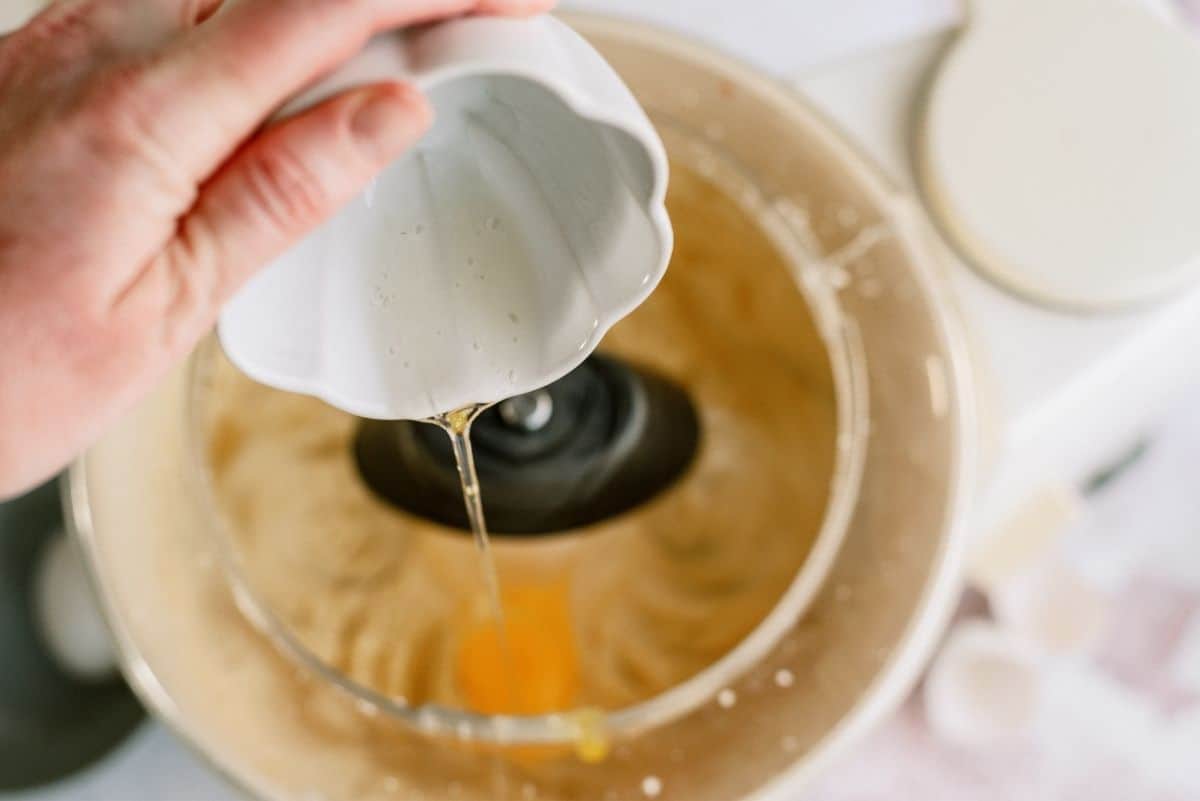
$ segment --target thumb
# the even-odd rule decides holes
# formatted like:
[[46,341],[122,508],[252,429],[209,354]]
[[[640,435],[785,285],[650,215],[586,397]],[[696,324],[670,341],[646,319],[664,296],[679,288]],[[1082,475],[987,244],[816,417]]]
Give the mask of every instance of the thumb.
[[336,212],[374,176],[413,144],[428,129],[432,115],[426,100],[412,87],[402,84],[383,84],[344,94],[264,131],[224,165],[202,190],[193,209],[180,225],[177,234],[151,269],[166,273],[150,280],[173,286],[170,324],[192,330],[173,332],[184,341],[202,335],[219,309],[249,277]]

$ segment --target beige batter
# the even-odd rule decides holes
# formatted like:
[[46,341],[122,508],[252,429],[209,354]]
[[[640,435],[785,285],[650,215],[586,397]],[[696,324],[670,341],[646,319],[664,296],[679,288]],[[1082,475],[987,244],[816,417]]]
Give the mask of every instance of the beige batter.
[[[531,713],[586,706],[616,709],[645,699],[696,674],[726,653],[754,628],[791,582],[815,539],[829,491],[836,443],[834,389],[825,351],[785,258],[751,213],[709,179],[676,164],[668,207],[678,236],[675,260],[660,290],[606,338],[602,350],[665,372],[690,392],[700,413],[704,438],[696,463],[680,483],[642,508],[584,531],[525,541],[499,538],[495,550],[507,610],[513,621],[518,681],[523,687],[516,711]],[[328,664],[379,693],[415,704],[432,703],[488,709],[497,679],[485,639],[485,599],[478,558],[468,535],[409,516],[375,499],[359,479],[351,452],[356,420],[315,400],[258,386],[222,360],[212,366],[204,407],[212,484],[242,571],[253,590],[304,645]]]

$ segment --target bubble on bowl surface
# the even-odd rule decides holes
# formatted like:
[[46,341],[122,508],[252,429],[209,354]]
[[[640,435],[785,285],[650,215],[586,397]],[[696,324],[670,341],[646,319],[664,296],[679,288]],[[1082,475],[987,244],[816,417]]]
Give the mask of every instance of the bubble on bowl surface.
[[775,672],[774,681],[777,686],[785,689],[793,686],[795,679],[793,672],[788,669],[781,669]]
[[642,792],[644,796],[651,799],[656,798],[661,794],[663,785],[661,779],[653,775],[645,777],[642,781],[641,786]]
[[600,764],[607,758],[611,750],[612,742],[607,727],[607,719],[603,710],[591,707],[578,710],[570,715],[564,722],[570,725],[573,735],[576,756],[585,764]]
[[717,702],[720,707],[724,709],[729,709],[736,705],[737,699],[736,692],[731,689],[727,688],[720,691],[717,695]]
[[367,717],[376,717],[379,715],[380,711],[378,706],[372,702],[366,699],[360,699],[356,701],[356,706],[360,713]]
[[827,274],[830,285],[837,290],[842,290],[849,286],[852,281],[852,277],[848,271],[840,266],[836,265],[829,265]]

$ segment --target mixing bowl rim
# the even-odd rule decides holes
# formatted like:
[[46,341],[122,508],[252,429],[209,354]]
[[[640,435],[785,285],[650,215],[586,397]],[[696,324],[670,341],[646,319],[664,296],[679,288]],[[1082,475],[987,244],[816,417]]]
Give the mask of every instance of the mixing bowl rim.
[[[951,474],[953,485],[946,508],[946,526],[938,556],[914,616],[893,654],[858,701],[797,763],[765,784],[754,795],[765,796],[776,786],[818,770],[897,704],[915,681],[949,614],[959,589],[967,502],[974,485],[974,400],[965,343],[952,332],[962,324],[952,294],[931,277],[933,253],[927,260],[910,259],[937,315],[938,328],[947,351],[958,442]],[[776,110],[819,139],[826,147],[843,152],[843,164],[884,209],[911,200],[852,141],[839,126],[820,113],[812,104],[776,79],[707,43],[649,23],[615,16],[575,12],[564,16],[573,23],[582,23],[589,33],[611,34],[652,44],[655,50],[666,50],[734,78],[736,83],[762,93]],[[199,736],[189,731],[169,693],[134,645],[130,632],[121,624],[107,595],[98,592],[104,613],[115,638],[123,672],[137,695],[183,740],[199,744]],[[83,456],[72,465],[63,481],[63,499],[69,528],[96,561],[86,464]],[[222,766],[207,748],[198,748],[207,762],[226,778],[248,792],[256,793],[238,771]],[[93,586],[100,591],[104,579],[91,570]],[[843,524],[839,545],[847,530]]]

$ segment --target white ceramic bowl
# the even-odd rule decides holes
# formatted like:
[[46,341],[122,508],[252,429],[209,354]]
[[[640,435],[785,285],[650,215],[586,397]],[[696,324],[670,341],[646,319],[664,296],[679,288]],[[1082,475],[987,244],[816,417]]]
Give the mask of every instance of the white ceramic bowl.
[[335,218],[252,281],[223,313],[220,340],[232,361],[257,380],[287,390],[315,395],[359,416],[384,419],[421,419],[476,403],[492,402],[540,388],[572,370],[593,350],[607,330],[646,298],[665,272],[673,237],[664,206],[668,164],[660,138],[629,90],[597,52],[567,26],[549,16],[526,20],[468,18],[378,37],[354,60],[283,110],[287,115],[347,88],[387,79],[409,79],[429,94],[438,118],[429,136]]

